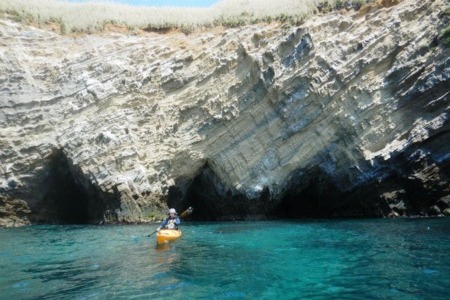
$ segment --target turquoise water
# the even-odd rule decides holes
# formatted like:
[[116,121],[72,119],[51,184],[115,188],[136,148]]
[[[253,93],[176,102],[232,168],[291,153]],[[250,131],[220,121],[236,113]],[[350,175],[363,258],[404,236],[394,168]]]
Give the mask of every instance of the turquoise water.
[[0,299],[266,299],[449,299],[450,291],[450,218],[438,219],[320,220],[250,222],[184,223],[182,238],[165,248],[156,248],[154,236],[146,237],[157,225],[97,226],[35,226],[12,229],[0,229]]

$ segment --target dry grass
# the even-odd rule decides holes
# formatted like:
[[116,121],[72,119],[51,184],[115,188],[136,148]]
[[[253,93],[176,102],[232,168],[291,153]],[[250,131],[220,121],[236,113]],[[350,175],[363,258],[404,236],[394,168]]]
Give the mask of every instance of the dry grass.
[[171,28],[178,28],[186,32],[192,31],[201,28],[222,25],[228,27],[232,27],[261,22],[282,21],[280,22],[298,23],[308,16],[320,10],[327,10],[351,3],[353,7],[358,7],[369,0],[342,1],[338,0],[223,0],[209,8],[150,7],[135,7],[126,5],[96,2],[86,3],[71,3],[53,0],[0,0],[0,16],[12,18],[17,21],[22,22],[36,23],[42,25],[55,22],[60,24],[60,30],[62,34],[73,32],[94,32],[103,30],[107,24],[118,24],[124,26],[130,31],[137,29],[161,31]]

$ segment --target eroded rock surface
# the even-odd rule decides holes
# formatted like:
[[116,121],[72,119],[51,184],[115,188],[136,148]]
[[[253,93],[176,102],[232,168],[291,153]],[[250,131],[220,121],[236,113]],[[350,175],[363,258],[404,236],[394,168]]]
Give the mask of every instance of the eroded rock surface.
[[449,24],[445,0],[406,1],[387,7],[367,6],[358,11],[338,12],[315,16],[297,28],[278,24],[255,25],[232,29],[215,29],[189,35],[178,33],[131,36],[112,34],[68,37],[2,20],[0,27],[0,226],[15,226],[38,222],[135,222],[156,220],[169,205],[181,209],[189,205],[196,207],[196,219],[217,219],[316,216],[372,216],[439,215],[449,208],[450,138],[449,124],[450,50],[439,42],[438,33]]

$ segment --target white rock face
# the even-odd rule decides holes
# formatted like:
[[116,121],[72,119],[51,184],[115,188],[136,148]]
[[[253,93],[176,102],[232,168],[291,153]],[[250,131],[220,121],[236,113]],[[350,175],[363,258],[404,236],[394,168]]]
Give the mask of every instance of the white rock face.
[[313,17],[299,27],[274,24],[249,26],[233,29],[218,29],[187,35],[179,33],[132,36],[113,34],[67,37],[1,19],[0,28],[0,226],[15,226],[37,222],[140,222],[155,220],[168,206],[196,206],[197,218],[257,218],[271,215],[316,216],[387,215],[395,208],[398,214],[421,214],[449,193],[449,136],[450,51],[436,38],[449,19],[441,13],[446,7],[444,0],[406,1],[390,7],[364,7],[358,12],[337,12]]

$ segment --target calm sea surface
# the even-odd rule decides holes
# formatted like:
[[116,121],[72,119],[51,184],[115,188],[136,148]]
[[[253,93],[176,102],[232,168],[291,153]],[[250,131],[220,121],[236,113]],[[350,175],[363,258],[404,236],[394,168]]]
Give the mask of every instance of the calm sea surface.
[[148,234],[156,229],[157,225],[97,226],[35,226],[12,229],[0,229],[0,299],[256,299],[450,299],[450,218],[435,219],[321,220],[251,222],[183,223],[183,238],[164,248],[157,248],[154,236],[147,238]]

